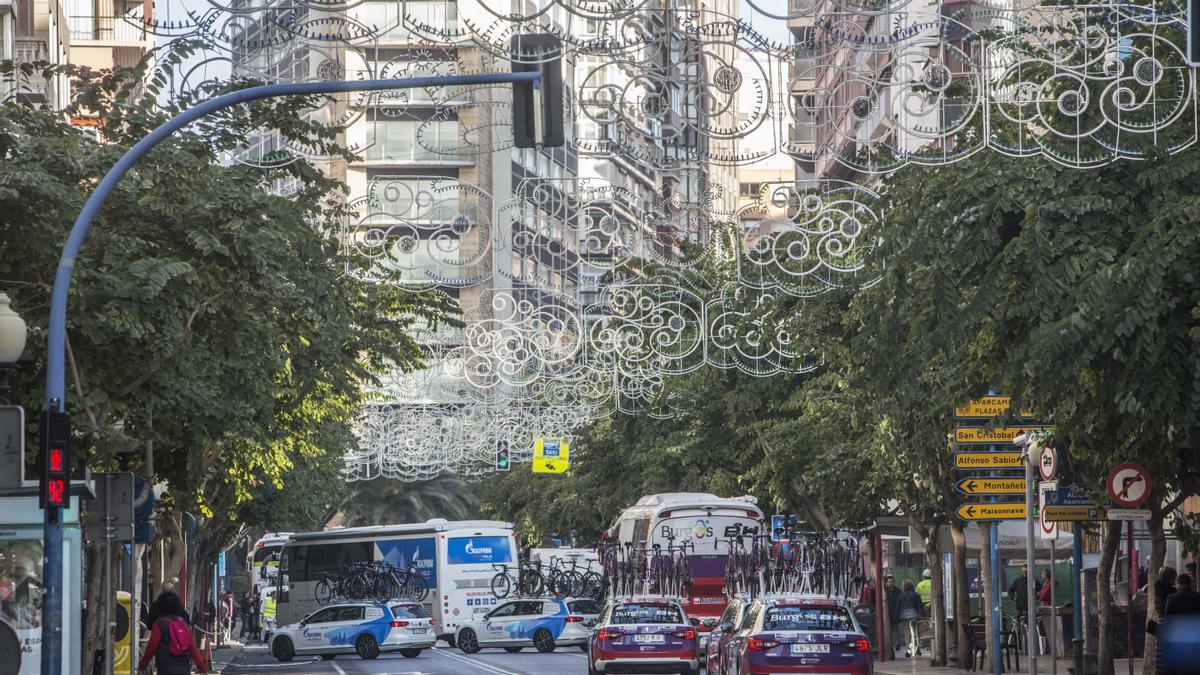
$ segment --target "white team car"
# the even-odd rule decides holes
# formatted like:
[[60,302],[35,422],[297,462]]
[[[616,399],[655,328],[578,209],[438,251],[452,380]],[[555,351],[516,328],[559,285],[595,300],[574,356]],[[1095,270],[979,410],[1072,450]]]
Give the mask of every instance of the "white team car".
[[592,630],[585,626],[584,615],[574,612],[569,606],[569,601],[556,598],[523,598],[503,602],[482,617],[458,628],[455,638],[456,645],[465,653],[475,653],[485,647],[501,647],[510,652],[517,652],[526,647],[534,647],[540,652],[552,652],[558,646],[585,646]]
[[420,603],[394,601],[389,603],[375,602],[350,602],[333,605],[317,610],[297,623],[277,628],[272,634],[269,645],[271,654],[279,661],[290,661],[296,654],[316,654],[327,660],[341,654],[356,654],[364,659],[373,659],[383,652],[398,651],[407,658],[416,658],[422,650],[433,647],[436,638],[433,620]]

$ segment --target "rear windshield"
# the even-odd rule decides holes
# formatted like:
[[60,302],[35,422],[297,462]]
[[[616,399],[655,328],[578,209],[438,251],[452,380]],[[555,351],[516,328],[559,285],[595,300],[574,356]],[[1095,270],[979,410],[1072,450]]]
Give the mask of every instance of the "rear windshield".
[[429,616],[422,605],[395,605],[391,607],[393,615],[396,619],[414,618],[415,619],[428,618]]
[[682,614],[678,608],[672,605],[662,604],[642,604],[624,604],[616,606],[613,610],[610,621],[614,624],[678,624],[683,622]]
[[763,629],[768,631],[811,630],[833,630],[846,631],[855,630],[852,619],[848,611],[843,608],[836,607],[775,606],[768,609],[764,620]]
[[583,614],[599,614],[602,610],[602,606],[597,602],[593,600],[576,600],[568,602],[568,608],[572,613]]

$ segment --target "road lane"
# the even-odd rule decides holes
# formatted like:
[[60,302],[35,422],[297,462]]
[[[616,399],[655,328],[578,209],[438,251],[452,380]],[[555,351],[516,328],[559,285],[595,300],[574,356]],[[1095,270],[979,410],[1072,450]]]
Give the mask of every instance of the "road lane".
[[280,663],[268,654],[264,646],[248,646],[232,664],[223,670],[223,675],[239,675],[262,674],[281,675],[285,673],[353,675],[573,675],[586,673],[586,655],[576,647],[557,649],[554,653],[542,654],[531,648],[514,655],[499,649],[485,649],[476,654],[467,655],[456,649],[441,647],[423,651],[417,659],[408,659],[397,653],[384,654],[374,660],[366,661],[352,655],[344,655],[328,662],[314,657],[298,656],[289,663]]

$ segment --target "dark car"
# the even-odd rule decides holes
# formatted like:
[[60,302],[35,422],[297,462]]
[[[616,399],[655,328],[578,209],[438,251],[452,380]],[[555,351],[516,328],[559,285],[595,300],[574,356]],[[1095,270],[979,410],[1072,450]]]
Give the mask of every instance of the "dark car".
[[729,602],[709,636],[705,648],[705,657],[708,675],[720,675],[724,672],[722,658],[723,651],[731,638],[736,634],[736,629],[741,623],[750,604],[748,600],[733,598]]
[[680,673],[688,675],[699,675],[700,671],[696,626],[699,620],[690,620],[677,600],[665,598],[648,598],[612,601],[606,605],[589,640],[588,661],[588,675],[603,673]]
[[824,597],[798,596],[761,599],[751,602],[735,635],[726,643],[723,675],[759,675],[781,673],[852,673],[856,675],[871,675],[872,665],[869,641],[846,604],[836,599]]

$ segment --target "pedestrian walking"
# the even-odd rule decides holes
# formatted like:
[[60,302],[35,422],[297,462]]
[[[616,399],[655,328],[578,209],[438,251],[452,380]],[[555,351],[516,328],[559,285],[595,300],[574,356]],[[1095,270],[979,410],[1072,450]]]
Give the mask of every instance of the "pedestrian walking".
[[186,675],[192,672],[193,665],[202,673],[208,673],[207,668],[202,656],[194,643],[191,625],[184,617],[184,612],[178,595],[171,591],[164,591],[154,602],[160,614],[154,622],[146,649],[138,665],[139,672],[144,672],[153,658],[157,675]]
[[932,584],[931,580],[932,572],[927,568],[922,571],[922,580],[915,585],[915,590],[920,597],[924,607],[924,611],[927,616],[930,612],[932,596]]
[[240,626],[238,636],[239,640],[244,639],[251,631],[251,605],[249,592],[244,592],[238,603],[239,618]]
[[1044,569],[1040,586],[1037,592],[1037,597],[1039,606],[1044,606],[1048,607],[1052,605],[1051,584],[1051,569]]
[[917,639],[917,632],[914,624],[915,620],[924,617],[924,604],[920,595],[914,589],[914,583],[910,580],[904,580],[903,585],[903,591],[899,596],[897,603],[899,619],[907,631],[907,647],[905,657],[920,656],[919,645]]
[[264,600],[262,609],[263,625],[264,623],[262,637],[264,642],[275,627],[276,607],[275,591],[270,591]]
[[899,604],[900,590],[896,585],[894,576],[891,574],[886,574],[884,580],[884,591],[887,603],[888,619],[891,631],[892,643],[895,651],[901,649],[901,637],[899,613]]
[[1154,584],[1154,600],[1157,616],[1161,617],[1165,616],[1165,609],[1167,598],[1176,592],[1177,571],[1172,566],[1164,566],[1160,568],[1158,580]]
[[[1015,603],[1018,617],[1028,615],[1029,610],[1027,592],[1029,580],[1028,577],[1028,565],[1022,565],[1020,574],[1012,583],[1008,589],[1009,598]],[[1041,583],[1035,580],[1035,594],[1041,590]]]
[[1185,573],[1178,575],[1176,582],[1177,591],[1168,597],[1165,604],[1164,617],[1200,615],[1200,594],[1194,590],[1194,582],[1190,574]]
[[251,635],[253,640],[258,641],[261,634],[260,603],[261,603],[260,592],[256,585],[250,599]]

